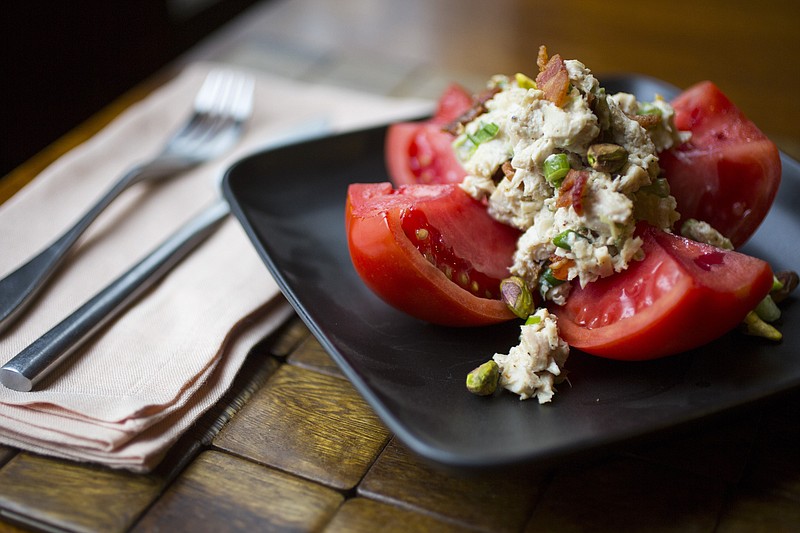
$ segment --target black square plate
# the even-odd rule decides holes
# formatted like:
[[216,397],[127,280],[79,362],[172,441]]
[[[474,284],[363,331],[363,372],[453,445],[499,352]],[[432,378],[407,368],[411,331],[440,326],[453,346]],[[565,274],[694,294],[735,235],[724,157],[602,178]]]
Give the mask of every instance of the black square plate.
[[[364,286],[350,263],[344,229],[344,204],[349,183],[388,181],[383,156],[385,126],[318,139],[262,152],[239,161],[227,171],[224,182],[225,195],[261,257],[298,314],[391,431],[420,456],[453,467],[485,467],[549,461],[675,428],[800,386],[800,312],[795,297],[784,305],[781,327],[786,337],[779,345],[733,332],[698,350],[659,360],[635,363],[604,360],[573,350],[567,365],[571,385],[562,384],[552,404],[540,405],[534,400],[524,401],[505,391],[490,398],[475,397],[465,390],[464,379],[470,370],[499,351],[503,353],[518,342],[518,323],[474,329],[443,328],[418,321],[388,307]],[[776,270],[800,268],[800,164],[782,154],[783,182],[771,213],[743,251],[769,261]],[[645,76],[621,75],[601,79],[608,92],[626,91],[648,100],[657,92],[668,98],[678,93],[674,87]]]

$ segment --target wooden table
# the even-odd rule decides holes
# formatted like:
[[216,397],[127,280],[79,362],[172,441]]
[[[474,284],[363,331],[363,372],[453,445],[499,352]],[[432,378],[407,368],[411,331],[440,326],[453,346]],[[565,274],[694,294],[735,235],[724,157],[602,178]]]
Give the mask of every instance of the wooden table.
[[[594,457],[519,471],[472,474],[450,471],[421,461],[394,438],[343,376],[296,316],[280,331],[256,346],[230,393],[176,444],[160,467],[150,475],[137,475],[47,458],[0,446],[0,530],[30,527],[81,531],[220,530],[432,531],[645,530],[706,531],[793,531],[800,523],[800,391],[777,398],[665,438],[623,446]],[[800,117],[796,94],[800,75],[794,64],[800,8],[794,0],[770,2],[678,1],[661,5],[623,0],[613,3],[566,0],[560,2],[444,0],[274,0],[259,5],[196,48],[172,67],[131,92],[0,181],[0,202],[8,198],[55,158],[90,136],[122,110],[144,96],[186,62],[207,59],[251,67],[297,79],[358,88],[381,94],[435,96],[452,79],[476,89],[493,72],[533,71],[539,43],[568,58],[580,58],[598,74],[625,71],[653,75],[683,87],[703,79],[714,79],[785,152],[800,159]]]

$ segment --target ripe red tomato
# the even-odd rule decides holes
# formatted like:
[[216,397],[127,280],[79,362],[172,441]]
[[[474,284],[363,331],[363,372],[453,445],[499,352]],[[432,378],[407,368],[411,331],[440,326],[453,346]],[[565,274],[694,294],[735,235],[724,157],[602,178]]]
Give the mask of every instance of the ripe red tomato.
[[519,232],[490,218],[484,205],[471,198],[455,184],[425,185],[407,185],[394,190],[389,182],[376,184],[353,184],[349,186],[346,210],[346,228],[351,259],[356,270],[368,287],[388,303],[417,318],[437,324],[453,326],[478,326],[506,321],[516,317],[499,298],[499,282],[508,275]]
[[740,246],[753,234],[771,207],[781,179],[781,164],[778,149],[712,82],[707,81],[698,84],[681,93],[673,102],[676,124],[679,129],[692,132],[691,140],[660,155],[660,164],[669,183],[682,219],[694,218],[706,221],[731,240],[735,247]]
[[454,84],[448,87],[439,100],[436,112],[431,120],[420,122],[408,122],[393,124],[388,128],[385,148],[387,170],[395,186],[407,184],[460,183],[466,174],[452,149],[453,135],[442,130],[443,126],[457,118],[471,106],[471,97],[461,86]]
[[442,94],[439,99],[436,110],[431,121],[440,125],[445,125],[455,120],[472,105],[472,97],[463,87],[454,83],[448,86]]
[[637,229],[644,242],[645,259],[631,264],[627,270],[609,277],[600,279],[582,288],[575,286],[563,307],[553,307],[562,337],[569,345],[588,353],[614,359],[631,360],[652,359],[696,348],[713,340],[734,328],[772,288],[772,272],[767,262],[736,252],[723,250],[674,235],[651,226],[641,225]]

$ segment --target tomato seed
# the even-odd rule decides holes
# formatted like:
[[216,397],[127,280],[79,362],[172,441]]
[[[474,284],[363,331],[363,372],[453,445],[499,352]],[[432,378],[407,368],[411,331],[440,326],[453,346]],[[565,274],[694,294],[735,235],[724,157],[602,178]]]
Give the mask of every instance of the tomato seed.
[[500,280],[492,278],[474,268],[469,261],[457,256],[451,247],[447,245],[444,238],[438,230],[429,223],[424,212],[418,209],[411,209],[403,212],[401,225],[406,236],[427,261],[443,272],[446,277],[472,293],[491,299],[499,299],[499,288]]
[[433,157],[432,154],[426,152],[418,154],[417,160],[420,167],[426,167],[431,165],[433,161]]
[[453,278],[453,270],[451,266],[449,265],[443,265],[441,268],[442,270],[445,274],[448,279],[452,280]]

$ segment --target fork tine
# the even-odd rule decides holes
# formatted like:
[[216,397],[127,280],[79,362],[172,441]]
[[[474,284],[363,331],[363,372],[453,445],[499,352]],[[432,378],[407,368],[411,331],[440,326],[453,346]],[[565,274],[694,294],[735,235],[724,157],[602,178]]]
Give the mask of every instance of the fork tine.
[[216,69],[209,72],[194,100],[194,111],[202,113],[209,113],[214,107],[219,98],[222,86],[225,79],[225,75],[223,71]]
[[237,120],[244,120],[252,113],[252,98],[254,83],[252,79],[248,76],[231,71],[215,70],[209,73],[206,80],[198,93],[195,103],[195,109],[201,113],[219,114],[233,117]]
[[176,135],[170,143],[170,151],[179,152],[185,157],[207,157],[208,153],[214,154],[220,151],[234,139],[231,135],[225,135],[226,131],[233,134],[252,113],[254,84],[254,80],[249,76],[232,71],[216,69],[210,72],[197,94],[194,105],[194,115],[185,128]]
[[254,93],[254,80],[249,77],[240,76],[237,80],[237,84],[233,93],[231,115],[238,121],[245,121],[252,113]]
[[207,77],[195,99],[194,111],[183,127],[171,136],[159,152],[151,160],[135,165],[124,174],[69,228],[47,247],[13,272],[0,279],[0,332],[12,323],[32,300],[67,256],[68,251],[99,214],[120,194],[134,184],[146,179],[159,179],[168,177],[218,156],[233,146],[239,137],[244,122],[252,108],[254,82],[243,74],[232,74],[221,71],[212,71]]

